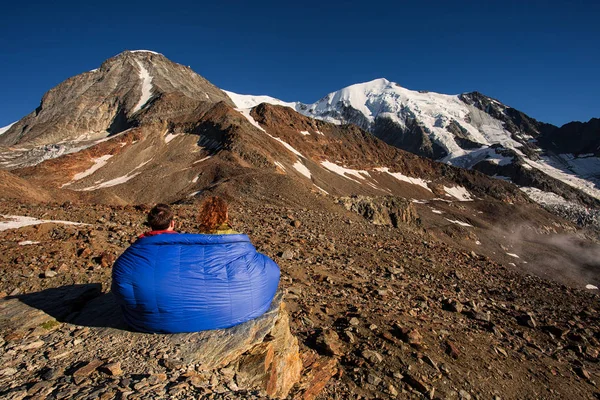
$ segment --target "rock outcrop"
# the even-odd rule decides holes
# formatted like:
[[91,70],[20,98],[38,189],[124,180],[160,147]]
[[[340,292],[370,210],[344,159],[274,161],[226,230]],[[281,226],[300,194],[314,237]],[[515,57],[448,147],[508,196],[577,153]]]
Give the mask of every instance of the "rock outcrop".
[[[129,331],[123,322],[119,309],[110,293],[102,293],[100,284],[69,286],[1,299],[2,336],[7,344],[3,347],[7,352],[16,351],[47,353],[47,362],[36,362],[29,368],[12,371],[13,362],[0,372],[0,385],[8,389],[0,395],[15,395],[9,388],[25,384],[35,376],[53,375],[45,389],[48,394],[54,391],[71,391],[77,393],[85,389],[81,383],[97,388],[106,385],[111,376],[143,377],[135,391],[144,393],[142,389],[152,385],[153,393],[172,392],[173,380],[187,382],[188,395],[204,393],[210,386],[215,391],[247,392],[256,391],[272,398],[285,398],[300,379],[302,367],[297,339],[290,332],[289,320],[281,294],[277,295],[268,311],[260,317],[229,329],[181,334],[148,334]],[[60,376],[72,377],[64,382]]]
[[354,196],[350,197],[345,197],[338,199],[338,203],[344,206],[347,210],[352,211],[362,216],[369,221],[376,225],[383,225],[397,227],[402,224],[418,224],[419,218],[416,209],[412,203],[405,199],[391,196],[379,197]]

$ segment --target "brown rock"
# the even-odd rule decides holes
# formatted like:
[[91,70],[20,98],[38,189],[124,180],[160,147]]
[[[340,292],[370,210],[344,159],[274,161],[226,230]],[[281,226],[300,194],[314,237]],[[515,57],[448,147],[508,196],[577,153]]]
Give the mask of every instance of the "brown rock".
[[78,256],[82,258],[89,258],[92,254],[92,250],[88,247],[83,247],[85,248],[80,248],[78,251]]
[[446,354],[455,359],[458,359],[460,355],[460,352],[458,348],[454,343],[450,341],[446,341]]
[[74,371],[72,375],[76,377],[84,377],[88,376],[92,373],[100,366],[104,363],[98,359],[94,359],[83,366]]
[[578,367],[574,369],[576,370],[574,371],[578,374],[577,375],[584,379],[589,380],[590,380],[590,375],[588,371],[582,367]]
[[312,364],[308,371],[303,372],[304,377],[300,383],[298,392],[293,397],[294,400],[312,400],[316,398],[331,379],[338,372],[338,362],[336,358],[322,358],[322,359]]
[[338,335],[334,330],[330,329],[324,329],[318,337],[316,343],[318,348],[322,350],[326,355],[335,356],[339,356],[343,355],[343,346]]
[[426,395],[428,394],[430,389],[429,388],[421,378],[419,378],[415,375],[414,375],[407,373],[404,377],[403,379],[405,382],[416,390]]
[[112,254],[107,252],[103,252],[99,257],[99,262],[102,267],[106,268],[112,266],[115,261],[115,256]]
[[403,327],[396,325],[399,334],[399,338],[412,346],[417,347],[421,346],[423,338],[419,331],[416,329],[412,329]]
[[461,303],[453,299],[445,299],[442,303],[442,308],[445,310],[460,313],[462,312],[464,307]]
[[290,333],[289,318],[282,302],[277,321],[270,333],[272,340],[256,345],[245,355],[240,359],[237,375],[238,386],[248,388],[259,388],[265,390],[269,397],[286,398],[291,389],[300,379],[302,364],[299,352],[298,340]]
[[114,376],[118,376],[122,374],[123,372],[121,368],[121,363],[119,362],[112,362],[114,363],[109,363],[103,366],[103,371],[104,371],[110,375]]

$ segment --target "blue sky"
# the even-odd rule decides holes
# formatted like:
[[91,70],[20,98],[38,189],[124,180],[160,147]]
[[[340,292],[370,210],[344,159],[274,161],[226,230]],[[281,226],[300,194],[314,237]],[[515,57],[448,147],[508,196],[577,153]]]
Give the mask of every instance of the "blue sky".
[[600,1],[402,1],[236,2],[190,2],[120,1],[107,0],[102,2],[15,2],[5,5],[0,16],[0,127],[17,120],[37,107],[45,92],[69,77],[97,67],[106,59],[128,49],[147,49],[161,52],[175,62],[187,65],[221,88],[244,94],[266,94],[288,101],[314,102],[327,93],[358,82],[384,77],[410,89],[427,90],[450,94],[477,90],[518,109],[537,119],[559,125],[574,120],[587,120],[600,115]]

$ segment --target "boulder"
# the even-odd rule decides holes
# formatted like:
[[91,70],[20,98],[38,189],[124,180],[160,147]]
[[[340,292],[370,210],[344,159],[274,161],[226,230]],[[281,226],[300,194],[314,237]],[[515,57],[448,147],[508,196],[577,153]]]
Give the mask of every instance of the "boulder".
[[[51,359],[55,360],[54,369],[69,371],[65,373],[100,381],[108,375],[121,375],[125,377],[148,376],[149,371],[160,372],[176,376],[183,371],[196,374],[223,375],[222,371],[229,371],[229,379],[219,383],[228,385],[236,377],[235,390],[262,390],[271,398],[285,398],[296,383],[300,381],[303,366],[300,358],[298,342],[290,330],[289,319],[281,293],[276,295],[269,310],[260,317],[228,329],[180,334],[149,334],[130,331],[124,324],[120,312],[111,293],[102,293],[98,285],[74,285],[67,287],[46,290],[42,292],[0,299],[0,318],[3,322],[1,334],[6,338],[18,340],[34,329],[47,325],[48,321],[58,320],[59,327],[46,337],[44,347],[36,350],[48,352]],[[16,381],[27,380],[29,372],[23,369],[15,371],[12,377]],[[70,336],[75,348],[67,346]]]

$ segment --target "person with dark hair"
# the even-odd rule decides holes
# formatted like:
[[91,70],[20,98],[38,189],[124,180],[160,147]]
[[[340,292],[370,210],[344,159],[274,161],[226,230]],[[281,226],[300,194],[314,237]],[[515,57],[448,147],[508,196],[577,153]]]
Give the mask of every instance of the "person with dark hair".
[[174,214],[169,205],[165,204],[159,203],[148,212],[147,219],[147,224],[152,230],[141,235],[140,238],[144,237],[157,235],[167,233],[179,233],[174,230],[175,225]]
[[227,204],[222,198],[214,196],[216,197],[211,197],[205,200],[201,207],[198,218],[199,224],[199,232],[206,234],[234,234],[239,233],[232,229],[229,222]]
[[236,233],[229,225],[227,206],[224,200],[212,196],[203,203],[199,217],[202,234],[181,233],[168,235],[162,233],[174,233],[173,213],[167,205],[157,204],[148,215],[148,224],[154,230],[142,236],[117,259],[113,268],[112,291],[122,310],[124,319],[131,328],[138,331],[157,333],[179,333],[228,328],[258,317],[268,310],[277,290],[280,276],[279,268],[275,262],[255,249],[247,235]]

